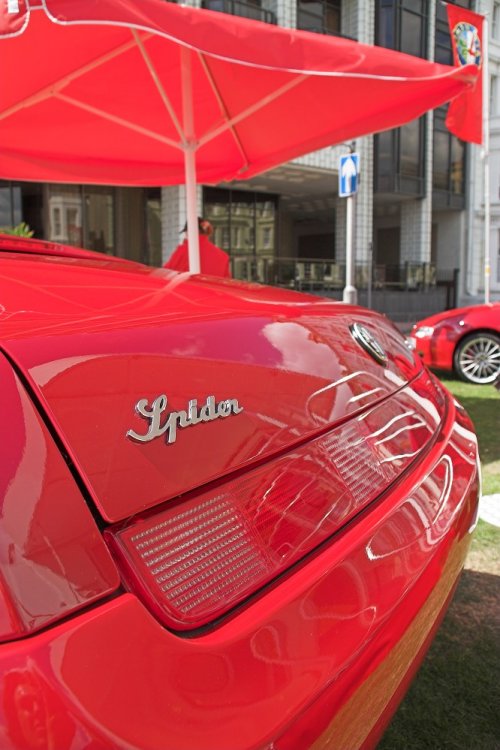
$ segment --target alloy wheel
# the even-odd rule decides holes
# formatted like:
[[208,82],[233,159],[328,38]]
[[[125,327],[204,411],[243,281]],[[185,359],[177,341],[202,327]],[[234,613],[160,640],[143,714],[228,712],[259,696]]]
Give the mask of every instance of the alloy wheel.
[[500,375],[500,338],[494,334],[486,333],[479,333],[466,338],[457,349],[455,356],[455,365],[458,375],[463,379],[476,384],[483,384],[494,383]]

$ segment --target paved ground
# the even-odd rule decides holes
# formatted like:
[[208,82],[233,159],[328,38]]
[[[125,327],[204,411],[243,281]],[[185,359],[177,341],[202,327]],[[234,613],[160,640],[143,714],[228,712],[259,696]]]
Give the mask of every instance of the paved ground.
[[480,501],[479,510],[479,517],[486,522],[495,526],[500,527],[500,494],[495,494],[493,495],[483,496]]

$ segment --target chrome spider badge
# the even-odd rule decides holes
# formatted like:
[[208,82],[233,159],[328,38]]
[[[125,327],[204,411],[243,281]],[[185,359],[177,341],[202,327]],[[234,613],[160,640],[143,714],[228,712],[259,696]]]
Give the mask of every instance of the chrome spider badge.
[[239,404],[237,399],[228,399],[216,402],[214,395],[208,396],[205,403],[199,407],[196,399],[189,400],[187,410],[171,411],[164,415],[167,408],[168,400],[166,394],[161,394],[149,404],[148,399],[141,399],[135,404],[135,409],[138,414],[149,422],[148,429],[145,434],[140,434],[131,429],[127,431],[126,436],[135,441],[142,442],[148,442],[164,434],[167,444],[173,444],[177,438],[177,429],[183,428],[238,414],[244,409]]

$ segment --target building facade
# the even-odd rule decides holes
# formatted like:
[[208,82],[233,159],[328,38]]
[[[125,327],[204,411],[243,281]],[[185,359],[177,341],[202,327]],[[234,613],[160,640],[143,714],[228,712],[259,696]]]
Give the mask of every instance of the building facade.
[[[345,281],[346,201],[338,196],[338,168],[340,156],[353,149],[360,155],[360,182],[354,210],[354,243],[359,301],[390,313],[397,320],[417,318],[446,307],[483,300],[485,291],[484,258],[485,197],[483,149],[465,144],[449,134],[444,124],[446,108],[440,108],[401,128],[315,152],[248,181],[198,187],[199,213],[213,221],[216,243],[229,252],[235,277],[308,290],[341,298]],[[127,188],[0,182],[0,227],[27,222],[38,237],[77,245],[160,266],[174,250],[186,219],[184,187]],[[451,65],[452,57],[445,7],[439,0],[192,0],[189,4],[318,33],[340,35]],[[489,15],[490,41],[491,175],[490,298],[500,299],[500,4],[494,0],[458,0],[455,4]],[[350,102],[331,101],[340,116]]]

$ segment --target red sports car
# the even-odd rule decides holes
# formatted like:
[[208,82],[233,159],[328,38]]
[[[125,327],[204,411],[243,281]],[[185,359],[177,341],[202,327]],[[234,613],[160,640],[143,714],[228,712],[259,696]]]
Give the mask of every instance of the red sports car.
[[477,384],[493,384],[500,376],[500,302],[449,310],[432,316],[420,321],[413,326],[410,336],[410,347],[420,355],[426,365],[432,368],[456,373],[463,380]]
[[455,588],[476,522],[479,482],[477,443],[469,418],[386,319],[371,311],[289,291],[153,268],[76,249],[4,236],[0,237],[1,512],[0,517],[0,747],[4,750],[283,750],[371,748],[377,742],[424,655]]

